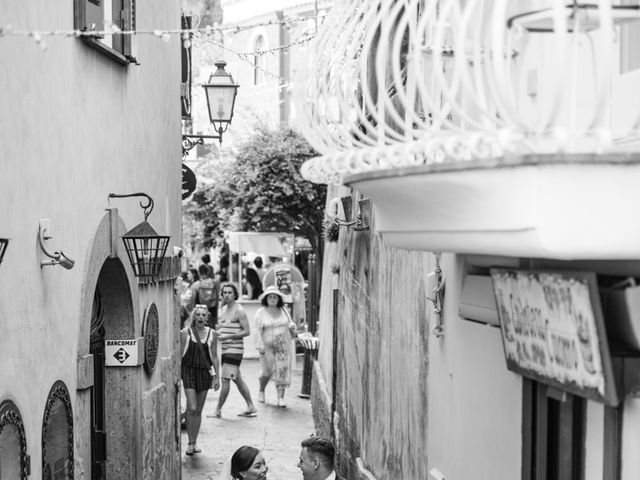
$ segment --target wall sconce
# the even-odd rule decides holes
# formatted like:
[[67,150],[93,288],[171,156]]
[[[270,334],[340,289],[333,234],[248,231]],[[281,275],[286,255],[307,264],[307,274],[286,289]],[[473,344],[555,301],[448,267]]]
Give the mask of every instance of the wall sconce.
[[443,279],[442,272],[440,265],[441,253],[435,253],[435,269],[427,275],[427,299],[433,303],[433,312],[435,316],[435,323],[432,329],[432,332],[436,338],[441,338],[444,334],[444,329],[442,313],[444,298],[444,293],[445,283]]
[[237,92],[239,85],[235,83],[231,75],[225,70],[226,62],[222,61],[215,62],[217,70],[211,74],[208,83],[203,85],[205,91],[210,121],[218,135],[199,135],[183,134],[182,139],[182,148],[183,158],[193,148],[199,144],[204,144],[204,139],[218,139],[222,145],[222,134],[225,132],[232,120]]
[[352,204],[352,200],[350,196],[346,196],[341,198],[335,198],[330,201],[325,211],[326,215],[330,222],[340,227],[352,227],[354,231],[367,231],[370,227],[366,223],[362,214],[362,211],[359,211],[354,220],[346,220],[351,217]]
[[9,239],[4,238],[0,238],[0,264],[1,264],[5,253],[7,248],[8,247]]
[[61,250],[57,252],[51,253],[47,248],[44,242],[53,238],[50,232],[50,219],[40,219],[39,224],[38,240],[42,252],[52,260],[48,261],[41,261],[40,263],[41,267],[59,265],[68,270],[72,269],[75,263],[75,261],[64,254]]
[[149,215],[153,209],[154,203],[153,199],[145,193],[140,192],[131,194],[116,194],[110,193],[107,198],[146,197],[147,203],[140,202],[140,206],[144,212],[144,221],[139,224],[123,235],[122,237],[128,257],[136,277],[155,279],[159,275],[168,245],[170,237],[168,236],[159,235],[147,221]]

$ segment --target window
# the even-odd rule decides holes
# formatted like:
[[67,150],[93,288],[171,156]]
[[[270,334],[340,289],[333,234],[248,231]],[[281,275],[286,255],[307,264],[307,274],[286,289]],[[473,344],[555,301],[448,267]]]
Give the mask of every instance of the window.
[[523,378],[523,480],[580,480],[584,478],[585,425],[586,421],[585,400],[563,391]]
[[[128,31],[135,29],[135,0],[75,0],[75,28],[87,32],[93,31],[100,32],[109,31],[112,24],[116,26],[121,30]],[[133,35],[112,34],[114,35],[98,34],[92,37],[81,37],[87,44],[95,48],[121,64],[125,65],[131,62],[136,63],[133,45]]]
[[42,430],[42,471],[44,480],[70,480],[74,478],[73,416],[70,397],[66,385],[61,381],[56,381],[50,391],[45,408]]
[[0,479],[7,479],[26,480],[30,474],[29,458],[28,457],[24,425],[19,411],[14,403],[8,399],[0,403]]
[[261,35],[257,37],[253,48],[254,56],[253,60],[254,72],[254,77],[253,81],[254,85],[257,85],[264,82],[265,78],[265,55],[261,53],[265,51],[265,38]]

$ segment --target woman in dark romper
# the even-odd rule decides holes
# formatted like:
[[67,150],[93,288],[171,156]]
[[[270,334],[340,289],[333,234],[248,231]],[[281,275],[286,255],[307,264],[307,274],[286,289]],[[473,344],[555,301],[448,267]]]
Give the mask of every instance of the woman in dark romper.
[[[186,423],[188,438],[187,456],[201,451],[196,444],[202,417],[202,410],[209,390],[213,385],[214,391],[219,389],[219,381],[218,377],[219,365],[217,353],[216,331],[206,326],[209,314],[208,308],[204,305],[196,305],[191,314],[191,320],[180,334],[182,356],[181,375],[187,401]],[[195,335],[200,339],[201,347]]]

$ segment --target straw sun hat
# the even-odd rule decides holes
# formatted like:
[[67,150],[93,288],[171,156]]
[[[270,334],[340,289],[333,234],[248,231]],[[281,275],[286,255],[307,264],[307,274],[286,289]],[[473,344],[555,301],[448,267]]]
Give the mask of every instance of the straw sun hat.
[[272,286],[267,287],[264,292],[260,295],[259,300],[261,302],[270,294],[275,294],[279,296],[282,300],[284,303],[285,299],[284,294],[281,292],[279,290],[275,285],[270,285]]

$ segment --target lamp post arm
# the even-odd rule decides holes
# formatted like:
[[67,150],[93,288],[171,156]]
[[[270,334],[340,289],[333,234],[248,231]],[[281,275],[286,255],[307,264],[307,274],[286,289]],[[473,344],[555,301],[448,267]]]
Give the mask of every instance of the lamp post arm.
[[152,198],[148,194],[141,192],[136,193],[128,194],[120,194],[108,193],[108,199],[115,198],[140,197],[144,197],[147,199],[147,203],[140,202],[140,207],[143,208],[145,222],[152,211],[154,207],[154,202]]
[[191,150],[197,145],[204,145],[204,139],[218,139],[221,146],[222,142],[222,134],[227,129],[218,128],[218,135],[185,134],[182,135],[182,154],[184,158],[188,153]]

